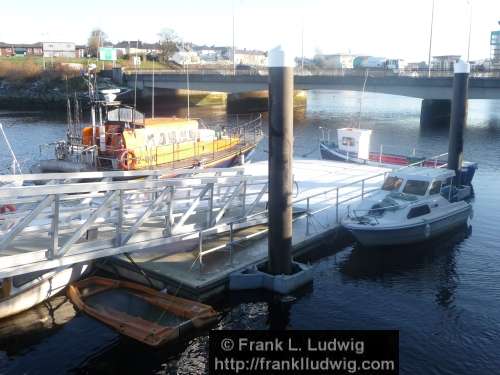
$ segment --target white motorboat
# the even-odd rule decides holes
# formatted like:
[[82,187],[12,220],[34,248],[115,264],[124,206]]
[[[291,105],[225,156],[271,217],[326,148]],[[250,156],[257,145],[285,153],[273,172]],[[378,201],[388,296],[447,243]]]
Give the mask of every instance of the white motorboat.
[[411,167],[389,173],[384,182],[382,187],[363,199],[355,208],[349,207],[346,217],[342,221],[342,225],[353,234],[357,241],[365,246],[383,246],[409,244],[423,241],[437,236],[466,223],[472,216],[472,206],[466,199],[472,195],[471,186],[453,186],[454,171],[442,168],[422,168]]

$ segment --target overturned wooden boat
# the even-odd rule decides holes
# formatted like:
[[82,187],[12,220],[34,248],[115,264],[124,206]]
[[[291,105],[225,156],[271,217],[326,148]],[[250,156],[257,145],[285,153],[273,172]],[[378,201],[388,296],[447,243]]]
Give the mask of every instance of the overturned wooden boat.
[[95,318],[112,327],[120,333],[152,346],[158,346],[175,339],[191,329],[200,328],[216,321],[219,314],[210,306],[167,294],[135,283],[99,277],[91,277],[70,285],[68,289],[68,296],[78,308]]

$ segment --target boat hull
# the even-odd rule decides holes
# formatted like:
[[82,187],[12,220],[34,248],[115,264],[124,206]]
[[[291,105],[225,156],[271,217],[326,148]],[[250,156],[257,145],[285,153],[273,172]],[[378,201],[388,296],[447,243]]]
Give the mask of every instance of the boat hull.
[[[418,158],[400,155],[384,154],[377,160],[377,155],[371,154],[369,159],[363,159],[355,157],[340,150],[336,147],[334,147],[323,142],[320,142],[320,152],[322,159],[340,161],[394,169],[402,168],[413,163],[418,163],[421,159],[424,167],[437,167],[444,166],[445,161],[437,161],[429,160],[423,161],[423,158]],[[460,183],[463,185],[471,185],[477,167],[477,163],[464,162],[460,176]]]
[[355,238],[359,243],[366,247],[402,245],[423,242],[429,240],[461,226],[467,223],[468,219],[471,215],[472,208],[469,204],[467,207],[450,215],[443,216],[432,220],[424,221],[411,225],[396,227],[380,227],[376,225],[371,226],[370,224],[363,225],[343,222],[343,225]]
[[16,287],[16,276],[14,280],[9,296],[0,299],[0,319],[8,317],[29,309],[38,304],[54,296],[63,290],[66,286],[82,277],[90,268],[90,263],[80,263],[68,267],[64,267],[50,271],[34,279]]
[[[198,165],[188,165],[181,160],[179,160],[177,165],[170,163],[156,166],[157,169],[164,168],[187,168],[191,167],[212,168],[225,168],[241,164],[241,160],[249,160],[255,149],[256,145],[252,145],[242,149],[229,153],[228,154],[214,159],[208,158],[200,160]],[[100,170],[101,169],[91,168],[87,165],[83,163],[75,163],[65,160],[49,159],[51,160],[43,160],[33,167],[31,171],[33,173],[65,173],[84,172]]]

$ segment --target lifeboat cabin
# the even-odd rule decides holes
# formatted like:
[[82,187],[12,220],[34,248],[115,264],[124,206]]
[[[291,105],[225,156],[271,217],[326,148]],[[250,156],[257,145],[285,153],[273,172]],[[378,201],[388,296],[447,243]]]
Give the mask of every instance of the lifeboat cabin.
[[229,135],[223,130],[218,131],[210,129],[200,128],[200,122],[195,119],[173,118],[165,118],[145,119],[138,111],[124,112],[122,107],[109,112],[105,125],[93,127],[85,127],[82,132],[82,143],[86,146],[96,145],[97,153],[96,161],[99,169],[124,170],[135,170],[159,167],[187,168],[195,166],[219,166],[218,163],[230,157],[236,157],[248,145],[240,144],[240,137]]

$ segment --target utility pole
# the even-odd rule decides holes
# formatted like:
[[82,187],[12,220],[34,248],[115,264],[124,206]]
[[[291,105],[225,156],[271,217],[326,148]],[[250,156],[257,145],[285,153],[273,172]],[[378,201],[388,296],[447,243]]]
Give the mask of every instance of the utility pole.
[[470,7],[470,12],[469,27],[468,38],[467,57],[467,63],[469,63],[470,59],[470,48],[471,40],[472,22],[472,0],[469,0],[467,1]]
[[154,120],[155,114],[155,62],[156,56],[153,56],[153,63],[152,82],[152,117]]
[[304,19],[302,19],[301,39],[301,73],[303,76],[304,72]]
[[435,0],[432,0],[431,22],[430,29],[429,47],[428,62],[428,76],[430,79],[431,75],[431,60],[432,42],[433,30],[434,14]]
[[235,47],[235,21],[234,4],[234,0],[232,2],[232,49],[233,69],[233,75],[236,75],[236,67],[235,52],[236,54]]
[[187,117],[189,120],[190,116],[190,92],[189,73],[189,63],[186,59],[186,78],[187,96]]

